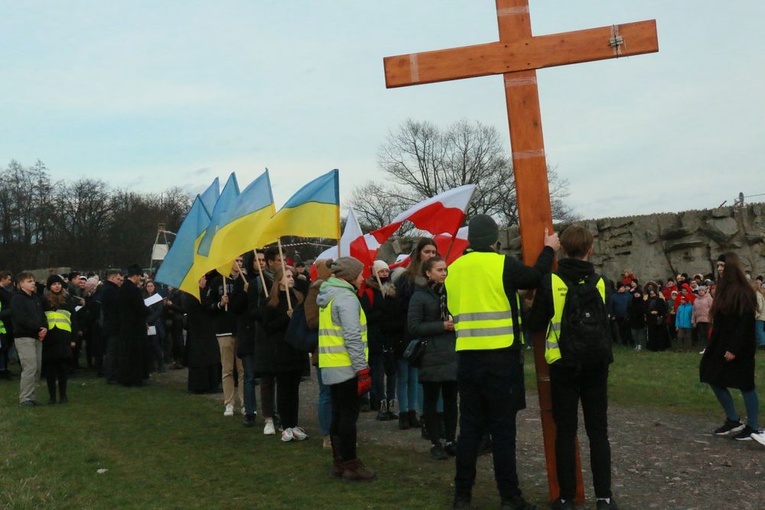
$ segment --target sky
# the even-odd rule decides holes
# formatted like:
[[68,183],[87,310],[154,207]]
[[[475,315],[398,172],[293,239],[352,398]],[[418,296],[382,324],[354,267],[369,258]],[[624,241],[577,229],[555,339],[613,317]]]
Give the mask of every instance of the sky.
[[[383,57],[498,41],[495,2],[489,0],[281,1],[251,0],[113,0],[105,1],[0,0],[0,170],[14,159],[28,166],[42,159],[54,180],[102,179],[114,187],[156,193],[175,185],[198,194],[214,179],[235,171],[242,189],[268,167],[277,207],[305,183],[334,168],[340,169],[341,201],[364,182],[388,178],[377,166],[377,151],[387,136],[407,119],[432,122],[443,129],[462,119],[496,127],[510,145],[502,76],[492,76],[386,90]],[[569,182],[567,201],[583,219],[713,208],[744,193],[748,202],[764,201],[765,126],[763,97],[765,38],[760,37],[765,1],[660,0],[530,0],[532,31],[536,36],[656,18],[659,53],[538,70],[538,81],[547,163]]]

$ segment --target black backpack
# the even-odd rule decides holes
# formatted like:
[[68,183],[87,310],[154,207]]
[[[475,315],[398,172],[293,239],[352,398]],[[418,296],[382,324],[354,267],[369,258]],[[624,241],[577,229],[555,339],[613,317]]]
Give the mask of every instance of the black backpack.
[[609,315],[597,285],[601,277],[596,274],[592,274],[582,283],[573,282],[561,277],[568,288],[562,313],[560,335],[558,341],[563,358],[580,363],[586,363],[597,362],[611,359],[611,350],[612,340]]

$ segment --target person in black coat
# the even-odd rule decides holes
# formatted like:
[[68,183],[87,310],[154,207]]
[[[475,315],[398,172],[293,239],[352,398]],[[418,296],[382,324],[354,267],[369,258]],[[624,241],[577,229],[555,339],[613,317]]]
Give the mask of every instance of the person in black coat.
[[119,290],[117,297],[119,309],[119,330],[117,339],[118,347],[117,382],[125,386],[141,386],[149,374],[148,351],[147,320],[150,310],[145,306],[140,287],[143,277],[143,270],[137,265],[133,265],[128,268],[127,276]]
[[11,316],[11,297],[14,289],[13,284],[13,275],[10,271],[4,270],[0,272],[0,378],[7,380],[12,378],[11,373],[8,369],[9,356],[9,352],[14,340]]
[[265,335],[255,335],[256,347],[266,344],[267,348],[260,351],[269,355],[262,359],[256,354],[256,371],[275,374],[277,406],[283,430],[281,441],[303,440],[307,438],[304,430],[298,426],[299,390],[302,375],[308,356],[307,352],[297,349],[285,341],[286,332],[293,311],[288,303],[287,292],[292,305],[302,303],[303,296],[294,290],[294,278],[291,267],[277,269],[274,275],[274,281],[265,305],[262,309],[262,325]]
[[99,318],[101,325],[102,345],[104,350],[103,367],[103,375],[109,384],[116,384],[117,374],[118,352],[118,339],[120,327],[120,308],[118,299],[119,289],[125,280],[121,271],[116,269],[109,269],[106,273],[106,280],[94,299],[99,303]]
[[[746,277],[739,258],[735,253],[729,252],[718,257],[718,271],[720,275],[711,311],[714,326],[708,345],[702,357],[700,365],[700,382],[709,383],[726,415],[726,422],[713,432],[717,435],[735,434],[734,438],[738,440],[751,440],[751,435],[759,432],[758,413],[759,402],[755,387],[755,358],[756,350],[755,327],[755,317],[757,306],[756,294]],[[746,426],[741,422],[728,387],[741,390],[747,413],[747,421]]]
[[[423,263],[423,277],[416,280],[416,289],[410,301],[408,313],[408,329],[411,337],[428,341],[419,371],[419,380],[422,385],[424,398],[423,411],[425,426],[432,444],[430,452],[432,459],[445,460],[456,453],[455,442],[458,415],[457,408],[457,356],[455,351],[456,341],[453,321],[446,307],[446,297],[443,283],[447,274],[447,266],[443,258],[436,256]],[[444,429],[441,430],[437,407],[439,396],[443,398],[443,417]]]
[[199,284],[201,301],[189,294],[183,292],[180,298],[180,306],[186,314],[187,324],[186,353],[186,361],[188,368],[187,388],[189,392],[198,394],[205,393],[214,393],[219,390],[221,383],[221,370],[220,351],[216,336],[213,314],[210,310],[213,303],[208,299],[206,291],[207,283],[207,275],[200,277]]
[[367,280],[360,297],[360,301],[367,320],[369,361],[372,383],[370,394],[370,408],[378,410],[377,419],[383,421],[399,419],[395,412],[396,372],[394,346],[395,338],[404,336],[395,334],[400,331],[404,316],[400,309],[400,305],[396,297],[396,288],[390,280],[390,268],[384,261],[376,260],[372,267],[372,274]]

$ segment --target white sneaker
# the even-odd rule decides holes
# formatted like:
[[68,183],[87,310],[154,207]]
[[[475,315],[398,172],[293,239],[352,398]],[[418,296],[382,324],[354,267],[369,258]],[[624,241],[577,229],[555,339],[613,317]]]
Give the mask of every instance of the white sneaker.
[[301,427],[295,427],[291,429],[293,438],[298,441],[302,441],[307,439],[309,437]]
[[230,404],[225,407],[224,416],[233,416],[234,414],[234,408],[233,404]]
[[284,442],[289,442],[293,440],[294,438],[293,434],[293,430],[291,428],[287,428],[282,432],[281,437],[281,441]]
[[322,445],[323,449],[332,449],[332,445],[330,436],[324,436]]
[[275,435],[276,432],[272,418],[268,418],[265,420],[265,424],[263,432],[264,435]]
[[757,442],[764,446],[765,446],[765,430],[760,430],[757,432],[753,433],[750,435],[751,439],[752,439]]
[[698,353],[703,355],[705,353],[705,349],[702,350]]
[[241,409],[241,414],[242,416],[246,416],[246,414],[244,406]]

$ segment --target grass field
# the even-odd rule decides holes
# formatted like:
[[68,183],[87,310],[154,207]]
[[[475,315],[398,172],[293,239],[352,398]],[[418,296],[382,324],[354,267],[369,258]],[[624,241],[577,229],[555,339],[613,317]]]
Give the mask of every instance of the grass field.
[[[0,382],[0,506],[11,508],[233,508],[446,508],[450,505],[453,464],[427,462],[411,448],[364,445],[364,461],[379,470],[378,481],[366,484],[344,483],[328,476],[329,456],[318,440],[286,444],[262,435],[259,428],[243,429],[239,418],[222,420],[219,400],[186,394],[180,382],[153,383],[140,389],[111,386],[89,374],[80,372],[70,381],[70,404],[22,408],[18,406],[18,380]],[[694,415],[722,415],[709,389],[698,382],[698,353],[649,353],[617,348],[610,378],[612,405],[654,409]],[[533,365],[528,355],[526,369],[530,389],[534,390]],[[762,354],[758,354],[758,386],[765,384]],[[38,398],[46,402],[44,384],[38,388]],[[741,396],[733,392],[740,409]]]

